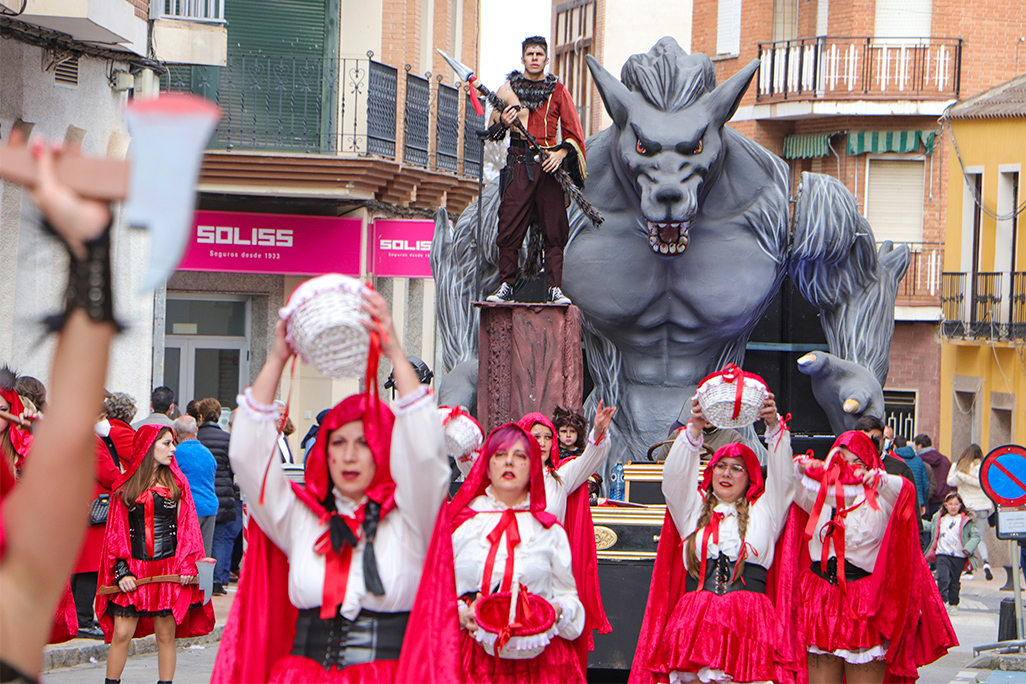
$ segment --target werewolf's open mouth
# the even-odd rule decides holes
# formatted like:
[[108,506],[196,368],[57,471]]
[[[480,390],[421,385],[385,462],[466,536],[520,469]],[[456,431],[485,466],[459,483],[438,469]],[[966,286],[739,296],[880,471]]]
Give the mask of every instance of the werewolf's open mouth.
[[649,240],[652,251],[664,255],[675,255],[682,254],[685,250],[689,241],[688,231],[690,226],[690,221],[676,222],[656,222],[648,221]]

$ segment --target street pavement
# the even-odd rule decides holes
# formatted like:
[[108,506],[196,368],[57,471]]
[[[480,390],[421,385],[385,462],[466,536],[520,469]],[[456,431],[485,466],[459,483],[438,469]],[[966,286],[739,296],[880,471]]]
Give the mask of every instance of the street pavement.
[[[1026,684],[1026,672],[1008,672],[971,669],[967,667],[973,657],[972,648],[976,646],[997,641],[999,608],[1001,599],[1013,596],[1011,591],[998,591],[1004,581],[1004,572],[999,569],[993,581],[986,581],[981,572],[971,581],[963,582],[959,611],[950,617],[960,644],[943,658],[919,671],[922,684],[969,684],[973,682],[991,684]],[[181,647],[178,651],[178,662],[174,681],[178,684],[200,684],[209,681],[217,651],[217,642]],[[95,662],[85,662],[72,667],[58,668],[43,673],[42,681],[46,684],[96,684],[104,678],[105,661],[94,657]],[[122,678],[123,684],[143,684],[157,681],[157,657],[155,652],[130,656]],[[218,625],[223,625],[236,590],[232,584],[228,596],[214,598]],[[87,646],[95,646],[97,642],[86,640],[75,640],[59,646],[64,647],[77,643]]]

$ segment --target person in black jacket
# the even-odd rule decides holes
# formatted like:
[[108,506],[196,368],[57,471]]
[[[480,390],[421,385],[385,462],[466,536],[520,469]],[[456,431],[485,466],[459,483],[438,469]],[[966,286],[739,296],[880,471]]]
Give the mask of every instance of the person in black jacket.
[[230,563],[235,540],[242,530],[242,510],[238,487],[234,484],[234,476],[228,457],[229,434],[218,426],[222,406],[216,398],[205,398],[198,403],[197,408],[201,421],[198,431],[198,441],[211,451],[217,464],[214,484],[219,506],[215,524],[213,540],[213,556],[217,561],[214,571],[213,595],[222,595],[226,593],[225,587],[229,582]]

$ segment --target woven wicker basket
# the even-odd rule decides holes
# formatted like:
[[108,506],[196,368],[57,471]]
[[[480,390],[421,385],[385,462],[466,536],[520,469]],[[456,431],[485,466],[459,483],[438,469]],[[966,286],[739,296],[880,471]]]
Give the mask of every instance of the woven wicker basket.
[[[718,373],[705,379],[698,389],[699,402],[706,418],[711,424],[719,428],[737,428],[747,426],[757,421],[767,392],[767,387],[760,377],[753,374],[735,377],[732,381],[725,378],[723,374]],[[734,415],[737,396],[737,385],[738,381],[743,382],[740,407],[736,416]]]
[[304,361],[312,365],[324,376],[338,379],[359,378],[365,374],[369,347],[369,334],[359,321],[369,319],[361,309],[363,285],[356,279],[338,274],[327,274],[304,282],[294,291],[287,305],[278,312],[287,325],[287,340]]

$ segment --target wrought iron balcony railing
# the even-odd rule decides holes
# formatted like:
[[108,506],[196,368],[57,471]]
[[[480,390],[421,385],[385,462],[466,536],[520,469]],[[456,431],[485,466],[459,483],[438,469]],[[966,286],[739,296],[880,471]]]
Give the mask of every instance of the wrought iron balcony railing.
[[864,99],[953,99],[959,96],[962,41],[956,38],[904,38],[827,37],[797,39],[758,44],[761,61],[756,101]]
[[897,293],[899,305],[930,305],[935,306],[940,302],[942,280],[941,275],[943,263],[943,243],[894,243],[895,248],[904,245],[910,251],[910,261]]
[[[460,162],[459,138],[461,126],[480,128],[484,123],[473,113],[461,114],[461,88],[437,84],[434,89],[429,80],[406,73],[406,101],[397,103],[398,70],[369,58],[332,58],[252,54],[230,54],[225,67],[170,65],[168,74],[162,77],[162,90],[190,91],[219,103],[225,112],[211,144],[212,148],[242,150],[274,150],[336,155],[376,156],[455,174]],[[480,172],[480,152],[464,151],[464,175],[475,176]],[[398,119],[404,122],[403,141],[397,141]],[[431,112],[436,108],[433,132]]]
[[1026,272],[995,273],[976,272],[972,273],[942,273],[942,335],[951,338],[967,338],[997,340],[1017,340],[1026,339]]
[[213,22],[225,22],[224,7],[225,0],[151,0],[153,9],[152,18],[169,18]]

